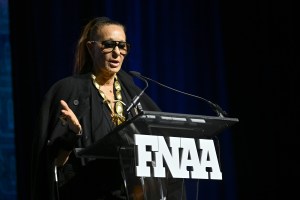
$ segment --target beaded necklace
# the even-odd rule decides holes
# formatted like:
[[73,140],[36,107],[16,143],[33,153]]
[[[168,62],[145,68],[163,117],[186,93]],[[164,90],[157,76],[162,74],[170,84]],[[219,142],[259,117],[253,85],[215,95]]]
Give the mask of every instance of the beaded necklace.
[[[116,99],[111,102],[106,96],[102,90],[100,89],[100,85],[98,84],[96,80],[96,76],[93,74],[91,74],[91,77],[93,81],[94,86],[96,87],[100,95],[102,96],[104,104],[105,103],[107,103],[108,107],[110,108],[112,120],[115,125],[119,125],[125,121],[125,118],[123,114],[124,108],[123,110],[123,105],[125,105],[126,104],[122,101],[121,86],[118,80],[117,76],[115,76],[114,81],[115,94],[117,99]],[[115,103],[115,109],[113,109],[113,103]]]

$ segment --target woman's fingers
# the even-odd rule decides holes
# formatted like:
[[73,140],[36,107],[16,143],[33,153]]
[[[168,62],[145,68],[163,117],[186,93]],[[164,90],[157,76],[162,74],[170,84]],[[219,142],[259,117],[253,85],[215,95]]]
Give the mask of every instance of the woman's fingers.
[[63,100],[60,100],[61,106],[64,107],[62,108],[66,110],[70,108],[69,107],[67,103]]
[[69,108],[68,104],[63,100],[60,101],[62,107],[61,111],[62,115],[60,118],[64,126],[68,121],[69,127],[73,132],[80,134],[81,132],[81,126],[76,116],[73,111]]

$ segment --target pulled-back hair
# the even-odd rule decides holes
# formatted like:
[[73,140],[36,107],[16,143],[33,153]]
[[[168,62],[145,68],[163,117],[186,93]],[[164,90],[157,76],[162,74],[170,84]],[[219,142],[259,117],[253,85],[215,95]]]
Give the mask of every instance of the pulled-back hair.
[[88,22],[85,26],[78,41],[76,49],[75,56],[74,73],[78,74],[82,74],[87,73],[92,71],[93,63],[92,59],[89,53],[87,48],[86,43],[91,40],[97,40],[97,31],[101,28],[106,25],[117,25],[123,27],[125,33],[125,26],[122,24],[107,17],[97,17]]

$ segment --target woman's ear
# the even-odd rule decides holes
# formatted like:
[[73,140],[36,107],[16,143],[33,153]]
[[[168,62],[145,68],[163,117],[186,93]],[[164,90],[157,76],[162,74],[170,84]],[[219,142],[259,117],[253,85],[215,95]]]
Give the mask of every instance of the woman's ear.
[[91,41],[88,41],[86,44],[86,46],[90,54],[91,56],[92,54],[93,45]]
[[91,48],[92,46],[92,42],[91,41],[87,41],[86,46],[88,47],[86,48]]

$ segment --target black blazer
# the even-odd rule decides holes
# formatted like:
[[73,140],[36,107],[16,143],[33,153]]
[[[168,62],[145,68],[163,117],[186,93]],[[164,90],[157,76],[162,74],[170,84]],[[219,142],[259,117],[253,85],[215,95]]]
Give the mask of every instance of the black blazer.
[[[76,139],[74,133],[70,133],[67,126],[62,125],[59,119],[61,107],[60,102],[61,99],[65,100],[69,106],[77,116],[83,128],[83,137],[82,147],[85,147],[93,143],[92,132],[93,128],[97,122],[93,120],[98,118],[94,116],[99,114],[99,109],[94,109],[93,106],[98,104],[94,102],[93,93],[94,87],[91,83],[91,79],[90,74],[85,74],[81,75],[76,75],[65,78],[55,83],[49,90],[44,97],[34,132],[36,133],[33,142],[31,168],[31,200],[56,200],[56,189],[54,171],[54,160],[56,153],[53,149],[55,149],[56,142],[58,138],[64,138],[64,142],[68,143],[70,148],[74,146]],[[128,93],[131,99],[136,95],[140,93],[141,89],[135,85],[131,77],[125,72],[120,70],[118,74],[118,78],[123,87]],[[160,110],[158,106],[151,100],[147,94],[143,94],[140,101],[144,110]]]

